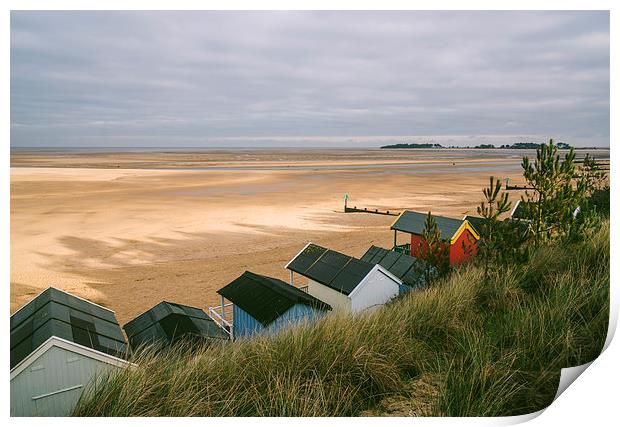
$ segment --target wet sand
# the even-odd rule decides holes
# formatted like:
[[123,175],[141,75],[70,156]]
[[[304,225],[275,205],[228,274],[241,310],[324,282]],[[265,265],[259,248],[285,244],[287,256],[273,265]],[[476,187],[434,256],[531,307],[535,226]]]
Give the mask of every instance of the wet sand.
[[395,211],[413,209],[456,217],[475,213],[489,176],[510,177],[514,183],[520,182],[520,153],[471,153],[467,150],[420,151],[374,150],[238,151],[199,152],[69,153],[14,152],[11,156],[11,309],[12,313],[50,284],[113,309],[122,324],[164,299],[205,308],[220,301],[215,291],[247,270],[289,280],[284,265],[309,241],[360,257],[371,244],[390,247],[394,237],[389,228],[395,217],[359,213],[343,214],[343,194],[350,194],[349,205]]

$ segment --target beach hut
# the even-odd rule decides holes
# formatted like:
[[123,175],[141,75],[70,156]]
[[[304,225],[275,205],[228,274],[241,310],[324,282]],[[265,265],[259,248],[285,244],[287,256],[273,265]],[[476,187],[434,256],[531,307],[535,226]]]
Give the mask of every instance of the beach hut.
[[[531,222],[536,208],[536,202],[530,202],[526,201],[518,200],[515,204],[510,214],[510,219],[525,222]],[[576,206],[572,213],[573,220],[579,215],[581,210],[580,206]]]
[[142,346],[152,346],[157,350],[161,350],[170,346],[181,340],[191,344],[199,344],[220,342],[229,338],[228,334],[224,331],[201,309],[171,302],[163,301],[129,322],[123,326],[128,338],[131,349],[135,351]]
[[533,207],[529,202],[525,202],[518,200],[515,204],[510,214],[510,218],[514,220],[527,221],[531,221],[531,214]]
[[402,281],[400,288],[401,293],[414,289],[420,289],[426,287],[425,277],[424,273],[428,267],[426,262],[401,252],[397,252],[372,245],[360,259],[372,264],[379,264]]
[[487,219],[486,218],[469,215],[465,215],[462,220],[467,220],[469,223],[474,229],[477,232],[480,237],[484,231],[484,227],[487,221]]
[[291,285],[294,285],[294,273],[298,273],[308,279],[308,293],[336,308],[357,312],[384,304],[399,294],[403,282],[379,264],[374,264],[313,244],[309,243],[284,267],[290,270]]
[[[434,215],[440,234],[440,237],[449,248],[449,255],[450,265],[454,265],[468,260],[476,254],[477,248],[476,242],[481,238],[479,234],[466,219],[457,219]],[[394,232],[394,249],[398,251],[397,240],[397,232],[399,231],[407,233],[411,235],[411,241],[408,245],[408,250],[411,255],[417,258],[424,258],[424,252],[425,244],[423,236],[427,214],[419,212],[404,210],[394,222],[391,227]]]
[[128,363],[124,359],[128,347],[113,311],[55,288],[48,288],[10,317],[10,416],[66,416],[70,414],[82,393],[101,375],[109,370],[125,367]]
[[330,305],[278,279],[246,271],[239,277],[216,292],[222,296],[221,312],[224,312],[224,302],[228,299],[232,304],[232,328],[235,338],[246,337],[258,333],[272,334],[284,328],[301,321],[314,319],[324,314],[331,309]]
[[[530,221],[513,218],[509,217],[501,221],[506,222],[513,225],[517,227],[518,231],[517,238],[522,239],[527,239],[528,234],[532,232],[531,227]],[[481,237],[484,231],[484,226],[487,222],[486,218],[466,215],[463,219],[468,221]],[[476,243],[479,244],[480,240]]]

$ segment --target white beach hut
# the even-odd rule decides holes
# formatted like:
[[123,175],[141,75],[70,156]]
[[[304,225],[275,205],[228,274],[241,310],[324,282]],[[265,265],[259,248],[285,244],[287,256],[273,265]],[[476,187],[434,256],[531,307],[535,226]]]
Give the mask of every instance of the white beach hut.
[[122,358],[126,355],[127,345],[113,311],[54,288],[48,288],[12,315],[10,319],[10,416],[66,416],[70,414],[79,398],[98,376],[109,370],[124,367],[129,363]]
[[358,312],[385,304],[399,294],[399,290],[402,285],[402,281],[379,264],[372,264],[314,244],[309,243],[284,267],[290,270],[291,285],[294,285],[294,273],[298,273],[308,279],[307,292],[316,298],[327,303],[332,307],[347,310],[353,312]]

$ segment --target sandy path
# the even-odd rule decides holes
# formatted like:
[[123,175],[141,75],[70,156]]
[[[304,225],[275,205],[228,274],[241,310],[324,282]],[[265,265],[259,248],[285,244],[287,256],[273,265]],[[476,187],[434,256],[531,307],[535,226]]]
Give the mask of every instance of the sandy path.
[[389,247],[394,237],[388,228],[394,217],[365,214],[345,214],[341,212],[343,193],[351,196],[350,205],[396,210],[409,208],[457,217],[474,212],[490,173],[518,178],[518,167],[505,160],[492,163],[499,169],[439,171],[428,169],[412,172],[406,168],[396,167],[347,170],[166,170],[55,168],[11,168],[11,311],[15,310],[47,286],[53,285],[112,308],[122,324],[163,299],[204,307],[217,303],[216,290],[247,270],[287,280],[286,262],[310,240],[359,257],[372,243]]

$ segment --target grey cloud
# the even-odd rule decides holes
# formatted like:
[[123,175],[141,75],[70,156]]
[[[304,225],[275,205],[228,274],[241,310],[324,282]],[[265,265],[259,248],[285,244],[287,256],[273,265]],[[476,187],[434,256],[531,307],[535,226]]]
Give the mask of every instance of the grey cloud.
[[373,146],[388,140],[436,140],[501,142],[553,137],[578,145],[609,145],[609,13],[603,12],[126,12],[13,12],[11,16],[11,146],[161,146],[296,145],[300,144]]

